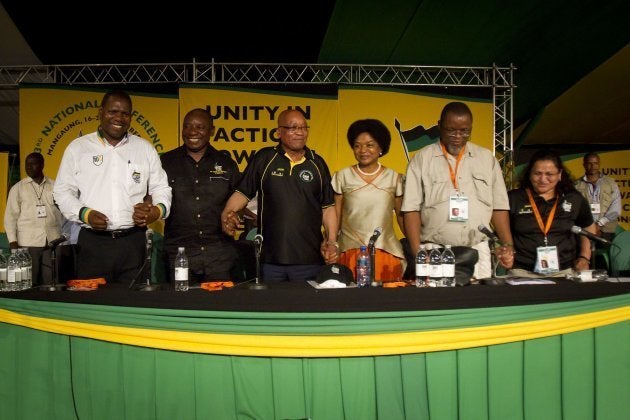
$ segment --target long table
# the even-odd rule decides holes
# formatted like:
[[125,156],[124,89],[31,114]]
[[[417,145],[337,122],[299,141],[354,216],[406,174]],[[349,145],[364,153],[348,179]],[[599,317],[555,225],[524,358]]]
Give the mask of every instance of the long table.
[[627,415],[630,386],[630,283],[574,283],[562,281],[554,285],[474,286],[445,289],[383,288],[317,290],[305,284],[278,284],[266,290],[248,290],[246,284],[214,293],[199,289],[184,293],[168,289],[152,292],[131,291],[125,285],[109,284],[94,292],[46,292],[33,290],[0,294],[0,418],[95,419],[303,419],[620,419]]

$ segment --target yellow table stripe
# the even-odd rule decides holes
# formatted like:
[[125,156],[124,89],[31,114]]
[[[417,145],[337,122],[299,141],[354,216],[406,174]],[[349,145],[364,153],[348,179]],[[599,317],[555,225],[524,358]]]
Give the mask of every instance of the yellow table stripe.
[[249,356],[280,357],[332,357],[367,356],[419,353],[486,346],[564,334],[622,322],[630,320],[630,306],[614,309],[542,320],[468,328],[416,332],[345,335],[289,335],[223,334],[190,332],[109,326],[28,316],[0,309],[0,322],[12,324],[48,332],[124,344],[160,349],[201,353]]

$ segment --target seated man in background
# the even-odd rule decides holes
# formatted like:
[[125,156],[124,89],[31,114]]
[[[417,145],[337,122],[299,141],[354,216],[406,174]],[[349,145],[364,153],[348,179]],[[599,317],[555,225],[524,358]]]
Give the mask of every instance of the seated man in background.
[[621,200],[620,191],[615,180],[604,175],[600,171],[600,156],[596,153],[592,152],[584,155],[583,160],[583,165],[585,170],[585,174],[575,182],[576,189],[586,198],[590,205],[591,210],[595,223],[595,233],[600,236],[608,240],[612,241],[618,224],[617,219],[621,213]]

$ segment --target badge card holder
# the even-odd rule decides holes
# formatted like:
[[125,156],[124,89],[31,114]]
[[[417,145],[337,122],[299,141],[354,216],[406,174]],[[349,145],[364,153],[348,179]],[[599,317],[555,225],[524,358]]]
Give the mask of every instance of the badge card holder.
[[592,215],[598,218],[597,216],[599,216],[601,209],[600,203],[591,203],[590,206]]
[[458,196],[454,195],[449,197],[449,221],[458,222],[464,222],[468,220],[469,199],[465,196]]
[[541,274],[549,274],[559,272],[558,254],[556,246],[547,246],[545,247],[537,247],[537,257],[534,272]]
[[43,205],[36,205],[36,214],[37,218],[46,218],[46,207]]

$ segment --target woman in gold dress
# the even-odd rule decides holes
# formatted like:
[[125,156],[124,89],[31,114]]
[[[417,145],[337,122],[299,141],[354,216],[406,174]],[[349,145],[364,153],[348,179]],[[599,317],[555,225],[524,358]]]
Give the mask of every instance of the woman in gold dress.
[[403,219],[400,211],[403,193],[403,175],[381,164],[378,159],[389,151],[391,136],[388,129],[381,121],[373,119],[357,120],[350,125],[347,134],[348,141],[353,151],[357,164],[341,169],[332,176],[332,185],[335,192],[335,206],[340,228],[338,240],[341,254],[339,262],[349,267],[356,276],[356,263],[361,245],[366,245],[377,227],[382,227],[382,233],[375,242],[375,280],[380,281],[392,281],[401,280],[406,266],[402,245],[396,236],[393,221],[395,214],[399,227],[403,230]]

